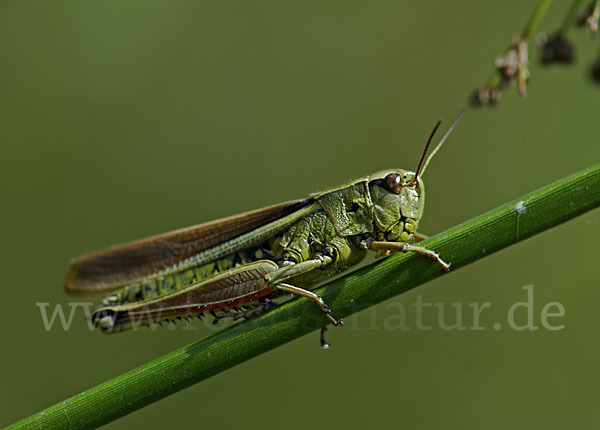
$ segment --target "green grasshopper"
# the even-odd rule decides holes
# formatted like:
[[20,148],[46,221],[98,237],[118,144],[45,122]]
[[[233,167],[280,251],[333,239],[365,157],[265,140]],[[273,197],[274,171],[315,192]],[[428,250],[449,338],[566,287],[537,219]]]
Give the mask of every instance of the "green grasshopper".
[[261,313],[274,306],[269,298],[282,293],[290,293],[313,300],[334,326],[342,326],[342,321],[335,318],[322,298],[310,290],[311,286],[360,262],[371,249],[380,256],[395,252],[415,252],[433,260],[447,271],[450,267],[437,253],[413,243],[424,238],[416,232],[423,214],[425,193],[422,176],[430,160],[441,146],[464,113],[464,108],[425,162],[427,150],[440,121],[432,131],[415,172],[400,170],[387,170],[355,181],[345,186],[314,194],[306,199],[292,201],[86,254],[73,260],[68,270],[65,283],[67,291],[73,293],[104,291],[113,291],[92,314],[92,323],[106,333],[115,333],[143,325],[211,313],[217,322],[222,317],[247,318]]

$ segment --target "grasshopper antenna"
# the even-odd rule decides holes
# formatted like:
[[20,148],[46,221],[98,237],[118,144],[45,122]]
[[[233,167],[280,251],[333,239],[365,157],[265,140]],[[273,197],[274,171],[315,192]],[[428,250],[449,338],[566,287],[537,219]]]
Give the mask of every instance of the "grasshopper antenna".
[[[416,181],[416,178],[423,175],[428,165],[431,160],[439,150],[448,137],[459,122],[466,111],[468,106],[464,106],[460,111],[440,141],[431,153],[425,162],[421,170],[417,169],[417,172],[414,181]],[[441,121],[438,121],[428,142],[421,160],[424,158],[430,140],[437,129]],[[421,161],[418,165],[420,169]]]
[[431,133],[428,139],[421,157],[413,179],[410,183],[410,186],[413,186],[416,182],[417,178],[420,176],[420,172],[421,166],[422,166],[430,144],[437,130],[441,124],[441,120],[438,120]]

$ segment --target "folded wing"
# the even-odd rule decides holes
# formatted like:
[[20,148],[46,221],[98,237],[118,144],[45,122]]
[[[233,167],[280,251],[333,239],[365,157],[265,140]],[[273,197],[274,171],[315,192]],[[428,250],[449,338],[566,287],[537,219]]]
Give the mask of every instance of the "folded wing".
[[292,201],[189,227],[86,254],[73,260],[66,275],[65,285],[67,292],[88,292],[112,289],[146,278],[165,270],[190,257],[250,231],[293,213],[311,203],[312,198]]

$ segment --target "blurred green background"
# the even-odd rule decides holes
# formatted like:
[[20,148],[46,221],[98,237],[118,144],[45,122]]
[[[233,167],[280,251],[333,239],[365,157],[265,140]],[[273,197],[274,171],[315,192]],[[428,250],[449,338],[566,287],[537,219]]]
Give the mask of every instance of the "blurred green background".
[[[0,264],[2,279],[2,382],[0,392],[0,425],[6,425],[213,332],[213,328],[196,322],[197,330],[144,330],[112,336],[90,331],[79,309],[68,332],[58,325],[46,332],[36,302],[68,305],[61,283],[70,258],[84,252],[295,198],[389,167],[414,169],[428,134],[438,117],[451,121],[472,89],[487,80],[496,54],[503,50],[529,17],[537,1],[303,2],[259,1],[3,1],[0,5],[0,145],[2,194]],[[595,211],[347,320],[345,329],[329,330],[330,352],[320,350],[316,332],[107,425],[107,429],[188,427],[387,428],[395,424],[413,428],[592,428],[598,426],[597,389],[600,380],[598,248],[600,214]],[[532,79],[527,100],[519,100],[511,89],[497,108],[470,111],[426,173],[428,200],[422,231],[433,234],[599,161],[598,129],[600,89],[587,81],[587,69],[599,47],[585,32],[576,31],[578,63],[572,67],[539,68],[539,49],[532,49]],[[442,331],[432,310],[423,317],[433,330],[416,331],[414,303],[420,294],[425,302],[444,303],[450,324],[452,303],[462,302],[466,324],[471,320],[468,303],[492,302],[481,318],[484,331]],[[527,298],[524,285],[534,285],[535,324],[546,302],[561,302],[566,312],[563,330],[514,331],[505,326],[508,307]],[[539,30],[557,29],[569,2],[555,2]],[[386,329],[386,319],[395,315],[398,302],[406,306],[409,331]],[[494,322],[504,322],[502,330],[492,330]]]

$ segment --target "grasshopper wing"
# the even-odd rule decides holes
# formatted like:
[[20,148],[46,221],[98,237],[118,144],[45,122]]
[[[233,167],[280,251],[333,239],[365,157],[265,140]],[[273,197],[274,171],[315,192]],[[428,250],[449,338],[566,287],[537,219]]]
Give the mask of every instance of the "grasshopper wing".
[[243,234],[271,223],[309,206],[314,200],[311,198],[287,202],[194,226],[185,228],[86,254],[74,259],[71,263],[66,276],[65,285],[67,292],[71,293],[110,290],[157,274],[168,270],[184,260]]

